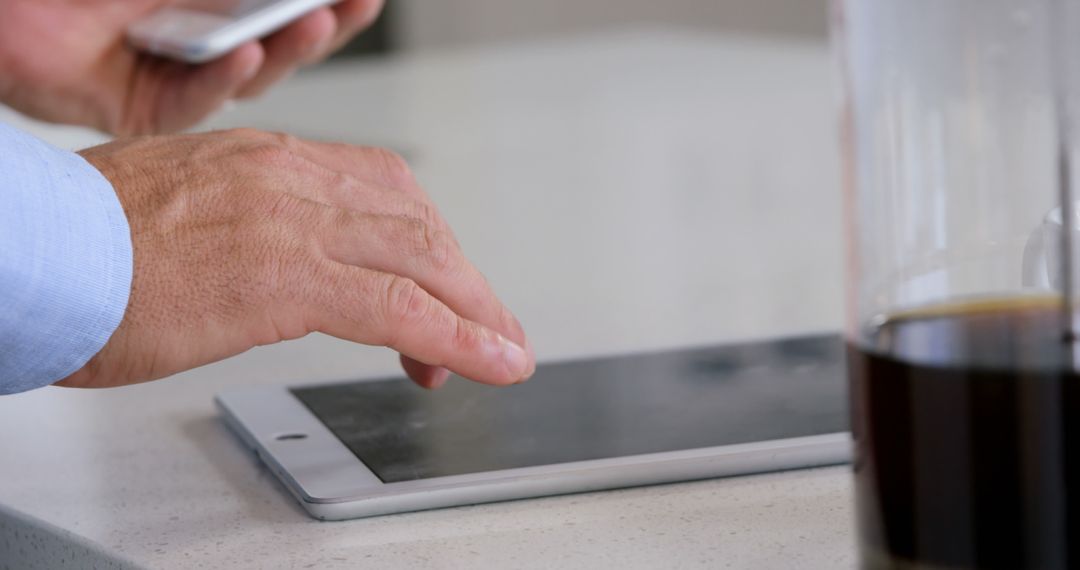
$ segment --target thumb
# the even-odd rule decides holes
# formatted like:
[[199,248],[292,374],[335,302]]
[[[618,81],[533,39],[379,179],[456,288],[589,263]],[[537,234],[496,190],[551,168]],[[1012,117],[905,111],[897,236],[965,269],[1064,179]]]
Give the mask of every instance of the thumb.
[[241,87],[257,74],[265,58],[264,50],[258,42],[251,42],[214,61],[201,65],[177,64],[175,71],[165,82],[155,108],[157,131],[166,132],[182,130],[195,124],[218,109],[238,92]]

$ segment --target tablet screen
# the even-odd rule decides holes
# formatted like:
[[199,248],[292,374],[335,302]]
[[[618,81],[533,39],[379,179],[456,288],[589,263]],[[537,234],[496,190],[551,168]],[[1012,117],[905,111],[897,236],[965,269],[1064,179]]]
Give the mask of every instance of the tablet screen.
[[829,335],[547,364],[539,367],[534,377],[524,384],[495,389],[453,377],[441,390],[429,392],[403,380],[372,381],[299,388],[291,392],[385,483],[498,470],[842,432],[848,430],[843,345],[840,337]]

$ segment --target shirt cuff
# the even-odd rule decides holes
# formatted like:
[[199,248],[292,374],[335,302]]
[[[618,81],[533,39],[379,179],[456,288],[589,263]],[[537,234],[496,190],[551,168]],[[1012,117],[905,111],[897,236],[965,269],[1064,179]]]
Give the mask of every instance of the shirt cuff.
[[115,191],[105,177],[79,155],[53,147],[19,131],[0,125],[0,394],[19,392],[51,384],[77,371],[104,346],[122,320],[128,301],[132,277],[132,246],[128,222]]

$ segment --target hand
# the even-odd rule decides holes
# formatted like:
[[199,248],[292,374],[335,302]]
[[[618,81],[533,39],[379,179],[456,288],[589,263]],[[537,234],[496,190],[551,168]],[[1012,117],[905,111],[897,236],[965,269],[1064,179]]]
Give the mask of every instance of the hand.
[[355,342],[392,347],[401,353],[405,371],[417,384],[434,389],[446,381],[448,369],[480,382],[503,385],[522,381],[534,371],[534,357],[519,323],[494,295],[482,275],[465,259],[444,220],[414,180],[403,160],[386,150],[307,142],[282,135],[243,130],[195,135],[131,139],[88,149],[81,154],[111,181],[129,220],[134,248],[134,275],[128,308],[118,328],[103,349],[80,370],[60,383],[65,386],[106,387],[157,379],[264,345],[320,331]]
[[174,132],[194,125],[230,99],[254,97],[301,65],[316,62],[340,47],[377,17],[383,0],[348,0],[315,11],[263,41],[246,44],[217,60],[198,67],[142,54],[128,45],[124,36],[129,25],[170,0],[0,0],[0,101],[28,115],[48,121],[84,125],[118,135]]

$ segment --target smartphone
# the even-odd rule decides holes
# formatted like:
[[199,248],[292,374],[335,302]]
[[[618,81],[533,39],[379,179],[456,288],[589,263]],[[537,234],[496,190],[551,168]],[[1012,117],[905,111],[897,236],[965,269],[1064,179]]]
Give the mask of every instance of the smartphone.
[[168,5],[129,26],[128,39],[137,48],[160,56],[192,63],[202,63],[221,57],[246,42],[266,36],[320,7],[334,3],[338,0],[182,0]]
[[461,505],[843,463],[850,457],[845,384],[844,346],[839,336],[830,334],[591,358],[542,364],[528,383],[498,389],[455,378],[439,391],[424,391],[402,378],[297,386],[258,386],[227,391],[216,398],[225,420],[314,518],[334,520]]

